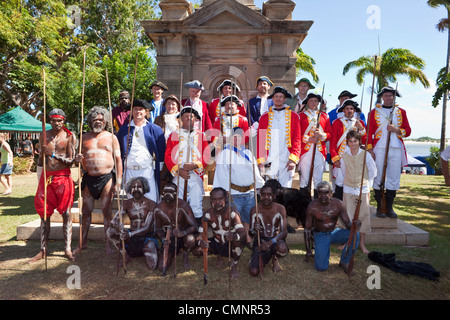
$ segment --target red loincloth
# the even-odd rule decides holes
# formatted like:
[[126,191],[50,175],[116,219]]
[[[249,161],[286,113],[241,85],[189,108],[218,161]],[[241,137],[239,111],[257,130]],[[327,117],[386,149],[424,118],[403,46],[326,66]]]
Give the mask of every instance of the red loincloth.
[[[66,168],[58,171],[46,171],[47,181],[47,217],[50,217],[53,213],[55,209],[60,213],[63,213],[72,207],[74,199],[74,183],[71,174],[70,168]],[[39,183],[36,195],[34,200],[35,208],[40,217],[44,219],[44,176],[42,173]]]

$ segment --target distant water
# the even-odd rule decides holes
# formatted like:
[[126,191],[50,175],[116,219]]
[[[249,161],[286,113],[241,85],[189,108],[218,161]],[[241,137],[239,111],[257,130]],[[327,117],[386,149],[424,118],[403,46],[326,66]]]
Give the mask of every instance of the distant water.
[[440,147],[439,143],[420,142],[412,141],[405,141],[405,146],[408,154],[409,154],[414,157],[419,156],[429,156],[430,154],[430,148],[431,146]]

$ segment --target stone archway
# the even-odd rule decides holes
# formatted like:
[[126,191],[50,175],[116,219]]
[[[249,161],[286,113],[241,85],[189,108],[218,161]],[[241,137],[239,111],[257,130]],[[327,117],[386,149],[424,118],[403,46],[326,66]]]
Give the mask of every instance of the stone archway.
[[223,65],[212,68],[209,72],[207,72],[204,77],[202,83],[205,89],[202,95],[202,99],[206,101],[210,101],[215,98],[219,97],[219,93],[216,88],[221,84],[223,80],[227,79],[231,79],[236,82],[239,87],[241,91],[239,95],[241,99],[245,102],[247,102],[252,92],[256,88],[253,88],[248,77],[245,72],[246,67],[244,66],[242,69],[238,67],[230,65]]

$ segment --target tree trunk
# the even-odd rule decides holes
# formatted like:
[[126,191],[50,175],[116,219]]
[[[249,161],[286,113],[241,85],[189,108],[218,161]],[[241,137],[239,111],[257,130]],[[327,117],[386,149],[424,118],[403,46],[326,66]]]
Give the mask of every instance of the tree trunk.
[[[446,140],[446,124],[447,104],[448,92],[444,92],[443,96],[442,115],[441,130],[440,149],[441,153],[445,148]],[[448,42],[447,55],[447,59],[445,75],[449,74],[450,68],[450,28],[447,28],[448,34]],[[447,7],[448,19],[450,19],[450,9],[448,8]]]

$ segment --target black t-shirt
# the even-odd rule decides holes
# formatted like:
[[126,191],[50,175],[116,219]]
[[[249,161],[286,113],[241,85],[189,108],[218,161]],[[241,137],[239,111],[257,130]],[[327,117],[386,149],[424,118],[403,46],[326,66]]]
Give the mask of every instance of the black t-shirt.
[[30,140],[26,140],[24,141],[23,142],[23,154],[26,155],[31,155],[33,154],[33,150],[32,143]]

